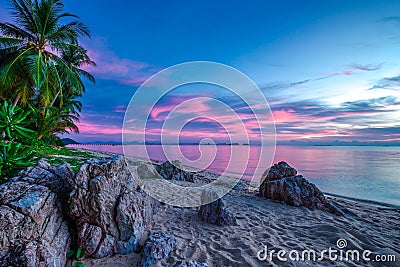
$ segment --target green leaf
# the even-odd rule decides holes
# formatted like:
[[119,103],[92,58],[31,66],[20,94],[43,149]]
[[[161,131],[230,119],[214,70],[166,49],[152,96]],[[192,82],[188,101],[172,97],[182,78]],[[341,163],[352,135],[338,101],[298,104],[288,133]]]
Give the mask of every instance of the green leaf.
[[76,253],[76,258],[79,259],[83,257],[84,256],[85,250],[83,249],[78,249]]
[[75,250],[71,250],[66,254],[66,258],[68,259],[72,259],[73,258],[75,254]]
[[84,263],[82,262],[74,262],[72,265],[72,267],[84,267]]

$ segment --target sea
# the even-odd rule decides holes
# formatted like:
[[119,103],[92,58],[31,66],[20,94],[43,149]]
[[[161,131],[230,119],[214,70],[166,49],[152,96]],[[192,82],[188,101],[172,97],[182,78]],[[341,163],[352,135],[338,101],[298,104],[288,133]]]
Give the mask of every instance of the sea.
[[[400,206],[400,147],[382,146],[278,146],[274,149],[257,146],[240,146],[220,145],[215,146],[199,145],[146,145],[68,145],[72,147],[122,154],[143,158],[148,158],[158,161],[173,160],[178,159],[184,165],[213,172],[220,173],[244,179],[260,179],[263,172],[274,162],[285,161],[298,170],[298,174],[302,175],[319,187],[323,192],[340,196],[383,203]],[[259,156],[266,151],[269,156]]]

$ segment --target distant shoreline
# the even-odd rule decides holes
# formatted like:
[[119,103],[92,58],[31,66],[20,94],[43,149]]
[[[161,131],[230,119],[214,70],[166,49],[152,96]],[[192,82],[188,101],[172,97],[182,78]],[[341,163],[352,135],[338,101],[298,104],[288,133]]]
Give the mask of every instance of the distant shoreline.
[[[396,208],[400,208],[400,205],[386,203],[384,202],[372,200],[358,198],[345,196],[337,194],[327,192],[323,191],[323,193],[327,196],[331,198],[338,198],[351,201],[364,203],[365,204],[383,206],[381,207]],[[109,152],[94,150],[82,148],[75,148],[74,145],[69,145],[69,148],[86,151],[93,151],[99,154],[100,155],[111,156],[124,155],[117,153]],[[220,175],[218,173],[211,171],[207,170],[206,172],[216,175]],[[151,159],[151,161],[155,163],[159,163],[161,161]],[[141,160],[145,159],[146,158],[136,157],[131,157]],[[242,178],[243,181],[248,182],[248,180]],[[192,168],[189,166],[185,166],[190,168]],[[88,144],[86,145],[90,145],[92,144]],[[235,177],[232,178],[236,179]]]
[[[329,145],[307,144],[302,145],[290,144],[278,144],[275,146],[281,146],[302,147],[400,147],[400,144],[387,145],[379,144],[371,144],[365,145],[367,144],[353,145]],[[132,144],[110,143],[77,143],[75,144],[67,144],[67,146],[80,145],[104,145],[115,146],[130,145],[134,146],[151,145],[160,145],[177,146],[178,144],[162,144],[158,143],[138,144]],[[254,144],[238,144],[240,145],[232,144],[214,144],[217,146],[260,146],[262,145]],[[187,145],[187,146],[191,145],[210,146],[209,144],[187,143],[179,144],[179,145]],[[265,145],[263,146],[267,146],[269,145]]]

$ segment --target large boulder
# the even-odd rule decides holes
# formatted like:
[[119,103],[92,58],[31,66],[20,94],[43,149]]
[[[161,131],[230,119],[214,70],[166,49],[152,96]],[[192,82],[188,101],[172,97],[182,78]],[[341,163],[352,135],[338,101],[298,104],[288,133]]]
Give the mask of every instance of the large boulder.
[[144,254],[141,263],[141,267],[147,267],[156,263],[162,259],[168,258],[170,254],[176,247],[178,243],[175,238],[159,230],[150,234],[148,239],[145,245],[143,253]]
[[39,161],[37,166],[29,167],[21,172],[16,176],[0,186],[0,242],[1,246],[0,255],[0,266],[25,266],[29,267],[44,266],[64,267],[66,264],[66,255],[70,248],[71,237],[68,229],[69,225],[65,217],[66,205],[63,205],[63,200],[67,199],[72,187],[73,172],[67,163],[54,167],[52,167],[44,161]]
[[155,166],[157,171],[164,179],[171,180],[184,181],[188,182],[197,183],[199,182],[198,179],[194,173],[187,171],[183,170],[179,167],[175,166],[172,162],[167,161],[163,163]]
[[204,189],[201,196],[201,203],[206,203],[200,206],[198,214],[198,218],[201,220],[211,224],[215,224],[220,226],[229,225],[236,225],[236,219],[234,215],[229,208],[225,207],[225,202],[218,196],[217,192],[211,189]]
[[147,238],[148,232],[152,225],[152,217],[157,202],[145,194],[140,187],[140,181],[138,177],[132,176],[126,163],[123,157],[117,157],[111,160],[109,159],[91,159],[82,165],[74,179],[75,187],[71,194],[70,201],[70,208],[69,213],[71,218],[75,221],[78,233],[77,247],[84,249],[86,257],[101,258],[117,254],[127,254],[138,250],[144,243]]
[[286,203],[286,204],[298,207],[305,207],[311,209],[318,209],[339,215],[343,215],[343,211],[333,203],[327,200],[321,191],[312,183],[311,183],[301,175],[297,175],[297,171],[285,162],[280,162],[270,168],[264,173],[259,190],[259,195],[266,198]]

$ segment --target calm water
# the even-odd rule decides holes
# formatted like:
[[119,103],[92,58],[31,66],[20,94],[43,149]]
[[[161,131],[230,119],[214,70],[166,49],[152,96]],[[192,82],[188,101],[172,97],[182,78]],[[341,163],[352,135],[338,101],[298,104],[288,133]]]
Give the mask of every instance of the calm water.
[[[274,162],[285,161],[298,170],[298,172],[317,185],[322,191],[349,197],[377,201],[396,205],[400,205],[400,147],[352,147],[314,146],[303,147],[285,146],[277,146]],[[194,167],[206,167],[209,171],[222,172],[229,166],[229,174],[233,176],[241,176],[246,179],[253,176],[260,177],[264,170],[269,166],[269,162],[263,162],[257,167],[261,148],[256,146],[199,146],[180,146],[180,150],[184,156],[193,162],[186,162],[180,155],[178,146],[165,146],[165,152],[163,152],[162,147],[157,145],[146,146],[150,159],[162,161],[166,160],[166,153],[170,159],[178,159],[186,165],[190,165]],[[101,151],[123,153],[123,146],[99,145],[75,145],[71,147],[79,147]],[[126,154],[138,157],[146,157],[143,145],[127,146]],[[240,175],[243,171],[239,166],[246,162],[248,156],[248,166],[244,170],[244,176]],[[209,164],[209,158],[215,154],[215,159]],[[229,158],[233,154],[233,162],[229,163]]]

